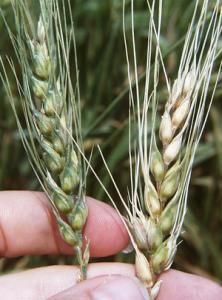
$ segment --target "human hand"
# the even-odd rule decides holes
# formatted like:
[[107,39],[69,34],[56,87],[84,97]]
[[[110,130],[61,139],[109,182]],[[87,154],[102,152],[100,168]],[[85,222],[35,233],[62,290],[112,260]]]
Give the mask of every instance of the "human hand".
[[[88,274],[88,280],[77,284],[78,268],[71,266],[58,266],[44,267],[9,275],[1,276],[0,281],[0,298],[6,300],[75,300],[139,300],[146,299],[146,291],[142,284],[136,279],[133,266],[119,263],[98,263],[89,265]],[[62,241],[57,230],[57,226],[48,202],[42,193],[32,192],[0,192],[0,256],[9,257],[14,257],[29,254],[72,254],[72,250]],[[124,226],[116,213],[110,206],[92,199],[88,199],[89,215],[84,234],[90,239],[91,256],[107,256],[118,252],[126,246],[129,240]],[[157,300],[184,300],[188,299],[203,300],[222,300],[222,287],[206,279],[176,271],[169,271],[162,275],[163,283]]]

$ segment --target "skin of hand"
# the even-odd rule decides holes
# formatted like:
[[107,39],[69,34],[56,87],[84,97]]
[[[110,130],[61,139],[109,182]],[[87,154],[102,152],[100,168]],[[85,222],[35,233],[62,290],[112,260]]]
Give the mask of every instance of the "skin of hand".
[[[56,266],[44,267],[12,274],[0,276],[0,298],[6,300],[90,300],[143,300],[148,299],[147,291],[137,279],[132,265],[117,263],[98,263],[89,265],[88,274],[88,280],[78,283],[78,268],[71,266]],[[56,222],[44,193],[34,192],[6,192],[0,192],[0,257],[14,257],[28,254],[32,255],[55,254],[72,254],[72,250],[62,241],[57,230]],[[94,199],[88,198],[89,215],[84,233],[90,241],[91,256],[98,257],[105,257],[116,253],[125,248],[129,241],[126,229],[114,209],[109,206]],[[162,285],[157,300],[193,300],[222,300],[222,288],[217,284],[207,279],[171,270],[161,275]]]

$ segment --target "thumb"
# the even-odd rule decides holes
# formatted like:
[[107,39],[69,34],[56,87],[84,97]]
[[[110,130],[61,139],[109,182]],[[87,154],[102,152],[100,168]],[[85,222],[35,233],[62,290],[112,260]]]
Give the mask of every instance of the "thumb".
[[102,276],[87,280],[76,285],[52,297],[48,298],[48,300],[101,300],[142,300],[149,299],[147,291],[144,286],[140,283],[138,279],[132,277],[128,277],[117,275],[113,275],[111,276]]

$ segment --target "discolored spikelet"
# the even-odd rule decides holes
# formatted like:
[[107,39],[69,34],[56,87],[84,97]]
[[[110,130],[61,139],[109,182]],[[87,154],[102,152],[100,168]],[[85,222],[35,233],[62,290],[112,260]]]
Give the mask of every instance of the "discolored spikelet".
[[[131,192],[127,203],[123,197],[120,198],[127,212],[128,218],[127,223],[133,246],[136,251],[136,274],[148,288],[150,300],[156,299],[161,284],[157,279],[160,274],[171,266],[177,247],[177,240],[180,234],[187,207],[187,194],[193,160],[206,120],[218,80],[218,74],[209,105],[207,108],[207,94],[209,86],[209,81],[214,64],[220,53],[217,46],[222,30],[222,18],[219,0],[217,0],[208,20],[204,17],[209,13],[208,1],[204,0],[200,8],[197,0],[192,22],[187,34],[184,45],[177,77],[172,86],[169,82],[160,47],[162,8],[163,1],[147,1],[150,17],[148,33],[147,59],[144,98],[140,97],[140,84],[138,80],[137,57],[134,30],[134,1],[131,0],[132,52],[134,72],[128,67],[128,76],[130,88],[130,110],[132,107],[132,122],[136,117],[136,124],[138,132],[137,145],[129,146],[130,161],[135,161],[135,166],[130,164]],[[159,97],[158,92],[159,78],[165,78],[168,94],[160,123],[158,121],[159,105],[158,101]],[[124,26],[124,39],[128,65],[130,61],[130,51]],[[147,125],[151,125],[151,137]],[[132,72],[135,80],[132,84]],[[125,4],[124,6],[123,16],[125,16]],[[152,113],[148,114],[150,106]],[[129,134],[130,140],[132,135],[130,130]],[[127,207],[129,202],[132,207]],[[201,13],[197,13],[199,7]],[[148,119],[151,114],[152,120]]]

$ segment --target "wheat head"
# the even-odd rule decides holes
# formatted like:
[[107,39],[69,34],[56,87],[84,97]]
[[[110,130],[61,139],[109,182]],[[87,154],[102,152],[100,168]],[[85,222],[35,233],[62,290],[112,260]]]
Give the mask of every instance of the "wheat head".
[[[89,258],[89,246],[83,251],[83,237],[82,233],[87,217],[88,212],[85,199],[85,189],[86,179],[84,161],[79,151],[82,152],[81,125],[79,90],[75,91],[71,82],[69,58],[72,46],[76,58],[75,40],[74,31],[70,2],[68,0],[68,13],[71,20],[71,28],[68,32],[65,16],[60,11],[59,1],[51,1],[39,0],[40,15],[36,26],[26,1],[11,1],[16,21],[17,34],[15,38],[9,28],[8,29],[23,75],[21,85],[12,62],[10,63],[16,79],[28,131],[28,137],[26,136],[18,118],[7,74],[3,65],[4,72],[2,76],[5,87],[17,120],[18,127],[27,153],[31,163],[53,207],[61,236],[67,244],[74,248],[81,270],[81,279],[86,278],[86,270]],[[78,87],[78,73],[76,64],[76,75]],[[65,1],[60,4],[65,8]]]
[[[139,278],[145,283],[148,288],[151,300],[155,298],[160,287],[158,276],[164,271],[170,268],[177,249],[177,245],[187,207],[187,194],[194,156],[210,107],[214,92],[211,96],[211,100],[207,103],[207,94],[211,75],[214,64],[220,53],[217,47],[221,32],[221,13],[220,2],[217,0],[209,20],[206,16],[209,8],[209,1],[205,0],[199,12],[199,1],[197,1],[192,21],[186,37],[177,77],[172,86],[170,85],[159,44],[160,36],[162,12],[162,0],[157,4],[154,0],[151,6],[147,0],[150,17],[148,36],[146,78],[144,98],[141,105],[139,91],[134,33],[132,28],[134,68],[136,83],[136,98],[131,87],[130,100],[131,105],[136,112],[139,139],[133,154],[136,158],[135,173],[130,176],[134,179],[130,201],[132,208],[128,223],[133,237],[133,241],[136,251],[136,271]],[[169,95],[167,100],[160,124],[157,125],[158,112],[157,108],[158,102],[158,81],[161,70],[164,76]],[[148,112],[151,106],[153,126],[151,132],[149,148],[147,140]],[[151,70],[151,63],[152,51],[155,55],[153,76]],[[155,24],[154,15],[157,8],[158,14],[157,26]],[[136,178],[141,171],[142,175],[139,184]],[[127,42],[125,37],[126,52],[129,61]],[[155,87],[150,87],[151,75]],[[132,21],[133,19],[133,1],[131,1]],[[154,38],[156,44],[153,51],[153,42]],[[131,79],[129,74],[130,87],[132,86]],[[159,134],[155,132],[159,125]],[[209,39],[210,43],[205,42]],[[219,65],[218,76],[220,72]]]
[[[193,16],[187,32],[176,79],[171,86],[160,45],[161,26],[163,1],[146,1],[149,13],[149,20],[147,38],[147,52],[144,90],[141,96],[141,84],[139,79],[134,26],[134,1],[130,0],[130,3],[123,1],[123,23],[124,39],[128,69],[129,91],[129,149],[130,183],[127,199],[121,194],[100,149],[100,153],[103,161],[126,212],[127,217],[122,219],[129,233],[135,252],[135,264],[136,274],[147,287],[149,300],[155,299],[161,286],[161,281],[157,279],[161,273],[171,267],[177,248],[178,242],[187,208],[188,189],[195,153],[204,128],[217,85],[221,69],[221,50],[217,48],[222,29],[222,18],[220,1],[216,1],[212,9],[208,0],[196,1]],[[159,112],[158,92],[160,79],[165,82],[168,95],[160,123],[158,119]],[[131,42],[129,46],[125,24],[125,11],[128,4],[131,9]],[[213,92],[209,95],[212,70],[217,71],[216,82],[213,87]],[[132,130],[137,127],[137,139],[132,143]],[[114,201],[106,189],[104,188],[116,209],[118,210]]]

